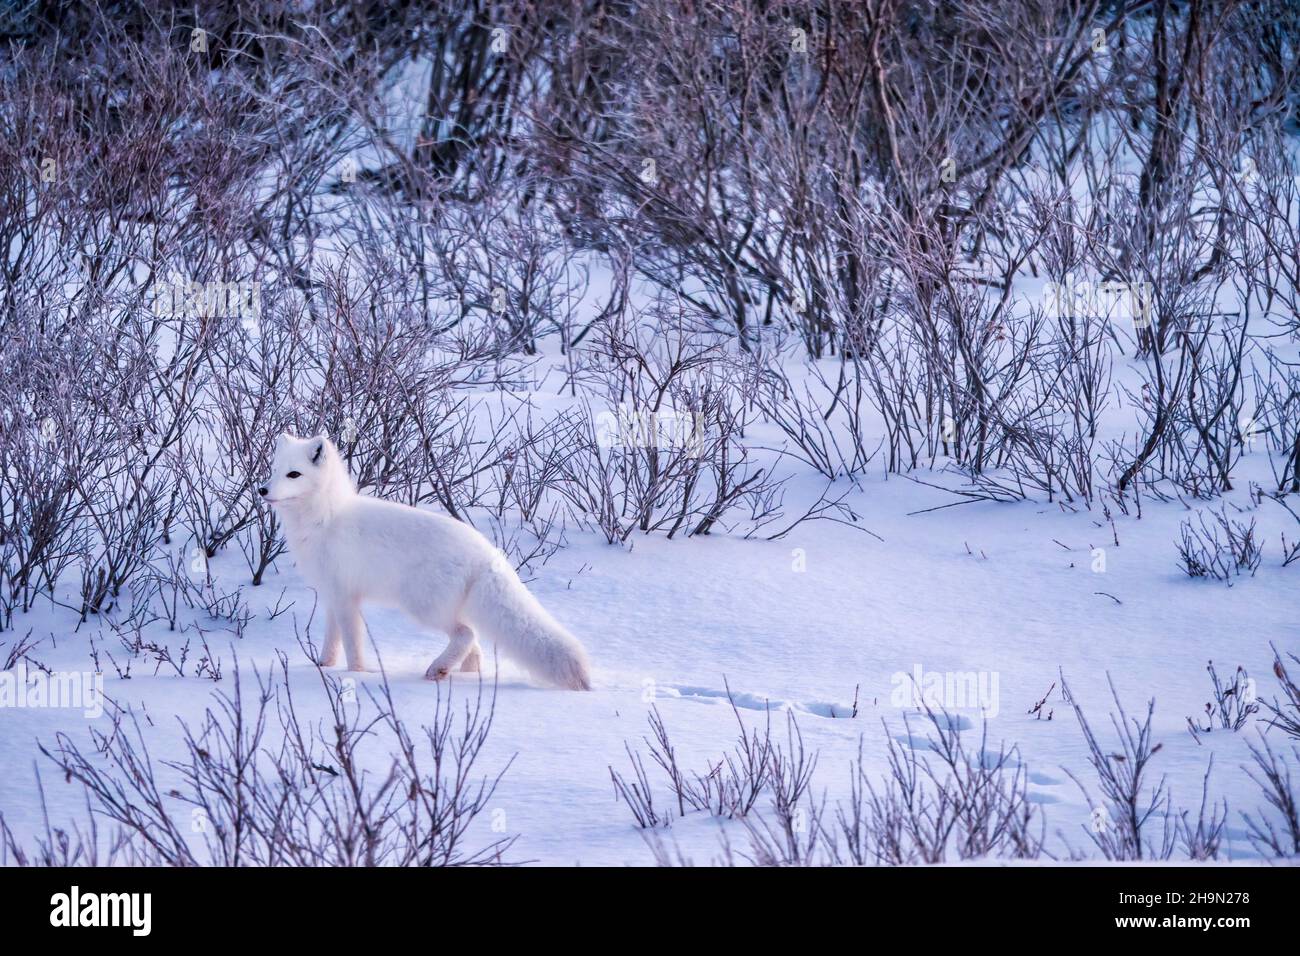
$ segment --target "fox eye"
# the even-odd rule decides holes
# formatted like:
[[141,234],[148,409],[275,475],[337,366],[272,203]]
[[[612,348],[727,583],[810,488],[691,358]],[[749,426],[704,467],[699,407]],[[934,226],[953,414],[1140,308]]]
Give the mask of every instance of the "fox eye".
[[291,471],[287,473],[286,477],[290,479],[295,479],[301,477],[301,473],[297,471]]

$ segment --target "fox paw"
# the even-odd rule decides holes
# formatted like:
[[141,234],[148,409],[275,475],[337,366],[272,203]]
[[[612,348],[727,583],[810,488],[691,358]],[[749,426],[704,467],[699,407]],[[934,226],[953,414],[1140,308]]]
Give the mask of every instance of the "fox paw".
[[450,669],[446,666],[435,663],[426,671],[425,678],[429,680],[438,681],[446,679],[450,673]]

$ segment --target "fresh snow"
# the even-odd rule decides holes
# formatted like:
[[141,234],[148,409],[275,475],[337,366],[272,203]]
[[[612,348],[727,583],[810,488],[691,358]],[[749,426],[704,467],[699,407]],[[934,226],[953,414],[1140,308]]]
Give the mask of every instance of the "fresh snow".
[[[1189,579],[1177,568],[1174,543],[1186,506],[1146,499],[1141,519],[1116,515],[1113,531],[1099,511],[1040,502],[966,503],[933,485],[959,483],[955,475],[924,471],[925,484],[873,471],[846,499],[872,534],[827,520],[802,524],[781,540],[633,536],[623,548],[570,528],[567,546],[531,573],[530,588],[585,643],[594,665],[594,692],[574,694],[536,686],[507,661],[500,664],[495,722],[477,771],[493,774],[512,760],[490,807],[470,832],[485,844],[505,833],[519,838],[506,858],[550,864],[615,865],[652,863],[645,839],[611,789],[609,766],[628,776],[625,741],[644,753],[649,706],[658,706],[685,768],[700,771],[731,748],[737,729],[726,686],[744,720],[758,724],[770,707],[774,731],[784,740],[786,710],[796,715],[806,746],[819,754],[815,790],[833,800],[847,796],[850,764],[860,747],[874,773],[884,775],[887,738],[923,746],[927,728],[912,705],[899,706],[903,675],[973,671],[994,696],[987,715],[990,744],[1014,745],[1029,774],[1031,796],[1045,811],[1050,850],[1062,857],[1068,845],[1096,857],[1086,830],[1091,811],[1066,769],[1097,791],[1075,716],[1059,694],[1062,672],[1105,746],[1114,740],[1108,674],[1131,717],[1155,699],[1156,774],[1166,774],[1176,807],[1196,811],[1211,754],[1210,796],[1230,803],[1227,850],[1235,861],[1255,858],[1238,811],[1259,812],[1263,798],[1244,770],[1256,728],[1191,737],[1185,723],[1209,700],[1208,660],[1225,676],[1244,665],[1265,698],[1277,693],[1270,641],[1284,654],[1299,649],[1300,593],[1294,568],[1281,568],[1277,540],[1291,519],[1270,501],[1253,510],[1267,546],[1262,567],[1233,586]],[[244,588],[256,617],[239,641],[213,621],[202,622],[227,676],[222,682],[171,676],[136,660],[129,680],[118,679],[105,659],[104,693],[138,713],[156,763],[181,755],[178,719],[195,725],[216,690],[229,688],[236,653],[245,678],[273,666],[277,649],[289,654],[298,706],[314,717],[324,713],[321,683],[293,637],[295,624],[306,631],[315,602],[286,555],[260,588]],[[84,815],[84,796],[36,751],[62,731],[88,750],[88,724],[79,709],[0,709],[0,809],[18,834],[33,834],[42,824],[34,773],[40,769],[52,823],[65,824]],[[365,615],[404,720],[415,726],[447,689],[421,678],[445,638],[424,633],[398,613],[371,609]],[[121,660],[114,637],[95,618],[78,630],[73,611],[45,606],[16,618],[5,644],[30,630],[43,641],[31,656],[57,672],[89,670],[88,639]],[[721,856],[721,830],[738,850],[746,844],[742,825],[691,812],[659,834],[687,858],[705,864]],[[1246,457],[1229,502],[1248,509],[1247,479],[1269,477],[1263,451]],[[246,583],[239,555],[223,554],[211,563],[220,587]],[[823,487],[816,475],[803,474],[787,487],[787,508]],[[980,707],[954,708],[970,746],[978,746]],[[476,678],[457,674],[449,690],[460,701],[477,693]],[[646,756],[659,806],[674,806],[665,781]],[[1054,682],[1050,722],[1027,713]],[[155,622],[146,633],[176,648],[185,639]],[[356,680],[361,701],[379,674],[346,675]],[[291,611],[269,621],[269,608],[291,602]],[[1105,571],[1095,571],[1095,548],[1104,548]],[[755,446],[778,442],[760,429]],[[309,632],[320,641],[319,617]]]

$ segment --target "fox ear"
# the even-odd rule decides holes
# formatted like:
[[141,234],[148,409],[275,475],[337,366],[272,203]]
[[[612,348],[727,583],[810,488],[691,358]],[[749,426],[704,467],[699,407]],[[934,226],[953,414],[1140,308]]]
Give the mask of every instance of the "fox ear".
[[313,465],[318,465],[323,454],[325,445],[324,439],[318,439],[317,443],[310,460]]

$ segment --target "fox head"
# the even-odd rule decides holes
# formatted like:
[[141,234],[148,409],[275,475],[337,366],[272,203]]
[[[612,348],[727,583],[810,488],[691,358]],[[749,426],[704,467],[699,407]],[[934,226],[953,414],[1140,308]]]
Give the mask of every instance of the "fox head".
[[259,494],[274,507],[344,494],[353,489],[345,466],[334,443],[324,433],[308,438],[301,438],[284,433],[277,439],[270,476],[257,490]]

